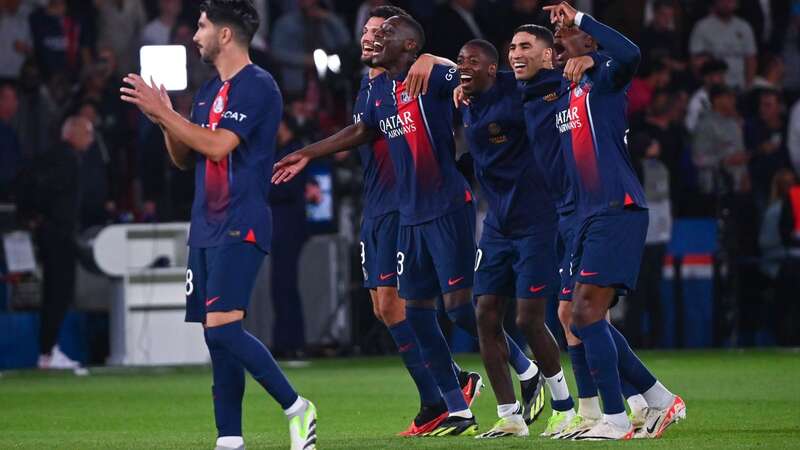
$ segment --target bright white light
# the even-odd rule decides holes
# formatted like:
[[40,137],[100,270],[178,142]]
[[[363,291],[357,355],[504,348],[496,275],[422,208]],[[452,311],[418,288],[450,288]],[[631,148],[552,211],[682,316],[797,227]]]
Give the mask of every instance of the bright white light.
[[186,48],[181,45],[156,45],[154,46],[144,46],[140,47],[141,76],[149,85],[151,76],[155,81],[159,85],[163,84],[168,91],[181,91],[187,89],[187,65]]
[[328,69],[334,73],[338,74],[341,69],[341,60],[338,54],[328,56],[327,64]]
[[313,53],[313,57],[314,61],[318,74],[319,78],[324,78],[327,70],[328,64],[328,57],[325,51],[321,49],[316,49]]

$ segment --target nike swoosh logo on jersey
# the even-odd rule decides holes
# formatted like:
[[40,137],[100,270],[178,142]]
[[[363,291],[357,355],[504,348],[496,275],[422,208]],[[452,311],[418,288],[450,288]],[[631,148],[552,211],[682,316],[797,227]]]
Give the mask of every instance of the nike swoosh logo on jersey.
[[564,376],[563,378],[563,376],[561,377],[557,380],[557,383],[561,383],[559,382],[563,381]]
[[580,275],[585,277],[598,275],[600,273],[598,272],[586,272],[585,270],[581,270]]
[[198,106],[203,106],[207,103],[205,102],[200,102],[199,101]]
[[206,300],[206,303],[205,301],[207,307],[211,305],[217,301],[218,299],[219,301],[220,296],[217,296],[210,299]]
[[408,343],[408,344],[401,345],[398,349],[400,353],[406,352],[413,348],[413,344],[412,343]]
[[571,293],[572,291],[569,289],[563,288],[561,292],[562,295],[567,295]]
[[380,274],[379,277],[381,281],[385,281],[393,277],[396,273],[397,272],[391,272],[393,273],[385,274]]
[[537,293],[545,289],[547,285],[542,285],[540,286],[530,286],[529,290],[533,293]]
[[456,278],[452,278],[448,279],[448,284],[449,286],[453,286],[463,281],[464,277],[463,276]]

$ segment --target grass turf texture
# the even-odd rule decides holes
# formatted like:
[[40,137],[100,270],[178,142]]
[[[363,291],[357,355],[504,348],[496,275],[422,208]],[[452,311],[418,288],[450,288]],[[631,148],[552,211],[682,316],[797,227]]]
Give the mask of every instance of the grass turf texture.
[[[531,427],[531,437],[487,441],[464,437],[432,438],[402,438],[393,436],[407,426],[419,406],[415,390],[398,358],[341,359],[313,361],[310,367],[285,370],[297,389],[316,403],[320,414],[318,429],[320,449],[394,448],[418,449],[594,447],[679,448],[797,448],[800,444],[800,423],[796,420],[800,395],[800,354],[794,351],[701,351],[695,352],[642,352],[643,359],[668,387],[682,395],[687,403],[688,419],[670,428],[663,439],[622,443],[582,443],[546,440],[538,437],[550,413],[549,406]],[[164,449],[212,449],[215,437],[210,390],[211,374],[207,368],[141,369],[96,369],[90,377],[76,377],[68,373],[6,372],[0,378],[0,448],[112,449],[133,448]],[[282,411],[249,377],[244,406],[244,431],[248,449],[289,448],[288,425]],[[473,406],[482,432],[488,429],[496,419],[495,397],[488,386]],[[484,370],[476,355],[457,355],[457,359],[464,368]],[[564,370],[569,374],[568,361],[564,360]]]

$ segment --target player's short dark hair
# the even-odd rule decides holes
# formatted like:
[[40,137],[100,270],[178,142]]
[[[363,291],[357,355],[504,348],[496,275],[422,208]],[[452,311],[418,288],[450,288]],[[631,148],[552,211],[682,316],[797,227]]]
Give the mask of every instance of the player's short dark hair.
[[369,13],[369,17],[377,17],[385,19],[395,16],[409,16],[409,14],[403,9],[399,7],[388,5],[383,5],[371,9]]
[[718,85],[711,86],[709,90],[709,100],[713,103],[718,97],[726,95],[735,95],[735,91],[731,88],[723,84],[716,84]]
[[417,42],[417,53],[425,46],[425,33],[423,28],[419,22],[409,15],[400,15],[392,16],[398,19],[401,23],[411,31],[413,35],[413,39]]
[[258,13],[254,5],[252,0],[204,0],[200,7],[200,13],[205,12],[209,21],[215,25],[222,26],[228,26],[234,30],[234,37],[239,43],[249,46],[260,24]]
[[483,39],[474,39],[467,42],[463,47],[467,47],[468,46],[477,48],[479,50],[486,56],[490,59],[491,63],[496,64],[499,62],[499,53],[495,46],[491,43]]
[[525,24],[520,26],[515,29],[513,34],[515,35],[522,32],[530,34],[534,36],[536,40],[541,41],[545,44],[546,48],[551,48],[554,44],[554,37],[552,32],[547,28],[543,26],[532,24]]

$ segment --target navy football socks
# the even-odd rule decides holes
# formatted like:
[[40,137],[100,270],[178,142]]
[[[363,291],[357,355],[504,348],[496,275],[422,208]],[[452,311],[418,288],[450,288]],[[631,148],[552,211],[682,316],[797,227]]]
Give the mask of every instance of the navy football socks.
[[590,372],[595,380],[603,405],[603,412],[608,415],[624,413],[625,408],[622,396],[618,366],[619,357],[608,323],[604,318],[596,322],[581,328],[573,327],[574,334],[582,340],[585,350],[586,358]]
[[242,402],[245,386],[244,366],[224,348],[208,341],[207,330],[205,334],[211,358],[213,379],[212,394],[214,405],[215,420],[219,437],[230,436],[242,436]]
[[206,333],[208,345],[223,348],[237,360],[265,389],[281,406],[284,410],[289,408],[297,400],[298,396],[266,347],[259,340],[243,329],[241,320],[220,326],[207,328]]
[[[475,308],[471,301],[446,311],[451,321],[475,338],[478,338],[477,326]],[[517,374],[522,374],[530,368],[531,362],[511,337],[504,332],[509,350],[509,362],[512,366]]]
[[589,398],[598,396],[597,387],[587,364],[585,349],[583,343],[573,346],[568,346],[568,352],[571,359],[573,372],[574,374],[579,398]]
[[408,320],[404,320],[387,328],[390,333],[397,346],[399,352],[408,371],[416,385],[420,396],[422,406],[429,406],[438,405],[442,399],[437,384],[429,370],[425,366],[425,362],[422,356],[416,336]]
[[[613,325],[609,324],[608,329],[617,350],[619,361],[619,370],[626,383],[632,385],[630,389],[633,395],[645,392],[655,384],[657,380],[635,354],[630,347],[626,339]],[[626,399],[630,396],[626,394]]]
[[406,317],[417,338],[423,360],[427,362],[427,366],[437,385],[447,406],[449,412],[468,410],[468,406],[463,396],[452,362],[450,351],[437,321],[437,313],[435,309],[411,307],[406,306]]

